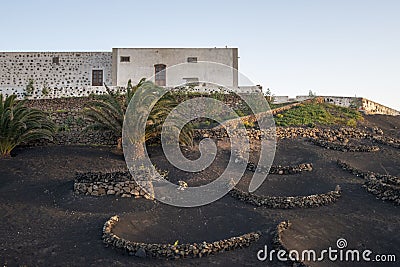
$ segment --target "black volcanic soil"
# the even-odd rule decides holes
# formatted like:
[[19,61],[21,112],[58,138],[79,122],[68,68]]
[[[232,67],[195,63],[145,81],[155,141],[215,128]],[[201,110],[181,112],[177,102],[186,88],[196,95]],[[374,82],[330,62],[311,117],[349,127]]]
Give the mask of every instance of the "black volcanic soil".
[[[228,196],[208,205],[195,208],[178,208],[143,199],[124,199],[117,197],[91,197],[74,195],[72,191],[75,171],[108,170],[126,167],[123,158],[112,154],[109,148],[101,147],[63,146],[24,148],[17,149],[13,158],[0,160],[0,264],[7,266],[190,266],[291,266],[281,262],[259,262],[256,253],[266,245],[271,248],[272,232],[281,220],[290,220],[293,226],[283,234],[284,244],[290,249],[313,249],[320,250],[336,246],[337,238],[346,238],[349,248],[370,249],[375,253],[395,254],[400,261],[400,215],[398,206],[377,199],[362,188],[362,180],[338,168],[335,160],[340,159],[364,170],[400,175],[400,150],[379,144],[380,151],[367,153],[349,153],[327,150],[302,140],[285,140],[278,143],[274,164],[291,165],[306,162],[314,163],[314,171],[291,175],[270,175],[256,193],[262,195],[290,196],[322,193],[332,190],[338,183],[344,192],[338,202],[328,206],[308,209],[276,210],[252,206]],[[173,261],[158,259],[142,259],[126,255],[104,246],[101,239],[102,226],[107,219],[117,213],[121,218],[114,231],[125,238],[141,242],[173,243],[177,241],[181,243],[209,241],[231,237],[258,230],[263,233],[262,238],[248,248],[229,251],[199,259],[188,259]],[[230,155],[229,151],[222,149],[213,164],[200,174],[188,174],[172,168],[157,147],[148,147],[152,160],[160,169],[169,169],[170,181],[186,180],[191,186],[202,184],[216,178],[226,165]],[[400,127],[400,121],[391,117],[368,117],[365,123],[366,127],[378,126],[395,137],[394,127]],[[310,266],[397,266],[386,263],[357,265],[353,263],[332,262],[318,262]],[[245,189],[253,174],[247,171],[239,186]],[[220,143],[224,149],[230,146]]]

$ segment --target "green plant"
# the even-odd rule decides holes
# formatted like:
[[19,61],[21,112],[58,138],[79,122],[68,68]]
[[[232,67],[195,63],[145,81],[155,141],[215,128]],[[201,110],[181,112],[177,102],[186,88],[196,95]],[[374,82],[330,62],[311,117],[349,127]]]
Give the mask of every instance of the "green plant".
[[243,122],[243,125],[246,127],[244,128],[250,129],[255,127],[255,123],[250,121],[247,121],[247,120]]
[[11,152],[17,145],[42,138],[47,139],[52,139],[55,128],[54,124],[45,113],[39,110],[29,108],[25,106],[25,100],[19,101],[17,100],[15,95],[12,95],[5,98],[0,93],[0,158],[9,157]]
[[43,96],[47,96],[49,94],[50,90],[50,88],[48,86],[47,82],[44,82],[43,85],[42,90],[41,92]]
[[83,118],[82,117],[78,117],[76,120],[76,124],[79,126],[84,126],[85,124],[85,122]]
[[75,120],[73,116],[69,115],[70,116],[67,116],[65,120],[65,124],[68,126],[73,126],[71,125],[75,124]]
[[246,116],[246,115],[243,110],[239,109],[235,110],[235,111],[239,117],[243,117]]
[[324,103],[311,102],[306,104],[301,104],[295,107],[275,116],[275,122],[277,126],[291,126],[306,125],[310,127],[314,127],[318,124],[323,125],[331,125],[335,124],[344,125],[355,127],[358,121],[363,119],[361,114],[356,110],[349,108],[341,107],[330,104]]
[[70,131],[70,127],[66,124],[60,124],[62,125],[58,125],[56,128],[57,132],[68,132]]
[[[119,91],[113,93],[106,85],[107,94],[100,96],[94,96],[92,101],[88,102],[83,113],[89,119],[93,123],[84,129],[87,130],[111,130],[118,138],[118,149],[122,149],[121,140],[124,117],[129,103],[134,95],[138,92],[144,93],[145,90],[151,90],[156,86],[151,82],[142,78],[137,85],[133,86],[130,80],[128,81],[126,94],[122,96]],[[136,97],[141,101],[140,105],[144,107],[154,105],[149,116],[145,116],[146,112],[139,109],[137,115],[141,123],[145,123],[146,127],[146,135],[135,140],[135,144],[142,154],[137,156],[140,157],[144,155],[144,149],[143,145],[145,141],[159,138],[162,128],[164,120],[172,110],[179,103],[168,93],[155,103],[157,96],[152,94],[145,96]],[[187,145],[192,145],[193,133],[190,124],[187,124],[182,130],[180,134],[180,142]],[[143,90],[138,91],[139,87]]]
[[35,89],[34,85],[34,81],[33,79],[29,79],[28,82],[28,84],[26,86],[26,96],[28,96],[32,95]]

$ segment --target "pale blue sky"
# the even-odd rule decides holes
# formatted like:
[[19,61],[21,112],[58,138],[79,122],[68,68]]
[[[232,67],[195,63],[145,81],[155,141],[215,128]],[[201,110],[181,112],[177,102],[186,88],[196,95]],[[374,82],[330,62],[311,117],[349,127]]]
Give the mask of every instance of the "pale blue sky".
[[165,0],[137,1],[81,1],[21,1],[15,0],[1,2],[0,31],[0,51],[111,51],[112,47],[225,47],[239,47],[239,70],[255,82],[271,89],[274,94],[294,96],[307,93],[310,89],[321,95],[362,96],[400,110],[400,1],[378,0],[374,1],[368,0],[353,1],[337,0],[328,1],[324,0],[228,1],[169,1]]

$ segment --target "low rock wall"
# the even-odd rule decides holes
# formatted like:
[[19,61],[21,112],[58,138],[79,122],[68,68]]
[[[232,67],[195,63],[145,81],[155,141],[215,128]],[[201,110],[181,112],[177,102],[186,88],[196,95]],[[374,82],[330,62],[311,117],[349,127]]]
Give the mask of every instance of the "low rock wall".
[[107,246],[111,246],[131,255],[143,258],[149,257],[175,259],[188,258],[198,258],[220,252],[249,246],[252,243],[258,240],[261,234],[258,232],[253,232],[236,237],[232,237],[228,239],[221,240],[210,243],[206,242],[187,244],[180,244],[176,245],[170,244],[145,243],[130,241],[122,238],[116,235],[112,232],[113,228],[119,221],[119,216],[113,216],[104,224],[102,240]]
[[[290,166],[272,165],[269,169],[268,173],[271,174],[275,174],[284,175],[300,173],[306,171],[312,171],[313,168],[311,163],[303,163],[294,166]],[[257,167],[257,165],[256,164],[252,162],[248,162],[247,165],[247,170],[254,172],[267,172],[268,168],[264,167]]]
[[347,171],[356,176],[364,178],[365,180],[363,187],[369,192],[375,195],[379,199],[386,201],[393,201],[396,205],[400,205],[400,178],[395,176],[379,174],[379,173],[361,171],[361,170],[357,169],[342,161],[338,160],[338,164],[342,169]]
[[228,193],[233,197],[256,206],[265,206],[269,208],[283,209],[300,208],[308,208],[317,207],[329,204],[335,202],[341,195],[341,190],[339,186],[336,186],[335,190],[324,194],[317,194],[306,196],[281,197],[279,196],[260,196],[253,193],[245,192],[237,188],[234,188]]
[[[276,250],[281,250],[285,251],[288,258],[289,258],[289,252],[290,250],[286,248],[287,247],[283,244],[282,237],[283,232],[288,229],[291,225],[292,224],[288,221],[283,221],[278,224],[276,229],[274,233],[273,241],[273,245]],[[293,267],[307,267],[309,266],[302,262],[298,259],[294,260],[289,260],[290,264],[291,262]]]
[[99,172],[95,172],[77,173],[74,182],[74,192],[77,194],[81,194],[94,196],[115,195],[115,196],[140,198],[153,199],[151,195],[144,190],[139,186],[135,180],[133,180],[129,171],[115,171],[105,173]]

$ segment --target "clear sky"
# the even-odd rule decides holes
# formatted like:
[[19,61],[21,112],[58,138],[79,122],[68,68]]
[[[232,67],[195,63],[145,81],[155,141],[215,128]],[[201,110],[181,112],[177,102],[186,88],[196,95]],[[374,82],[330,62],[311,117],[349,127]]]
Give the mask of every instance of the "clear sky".
[[268,88],[276,95],[307,95],[310,89],[320,95],[362,96],[400,110],[400,1],[396,0],[323,0],[227,1],[219,0],[184,1],[158,0],[144,1],[93,0],[46,1],[38,0],[32,1],[1,1],[0,30],[0,51],[111,51],[112,47],[226,47],[239,47],[239,70],[256,83]]

